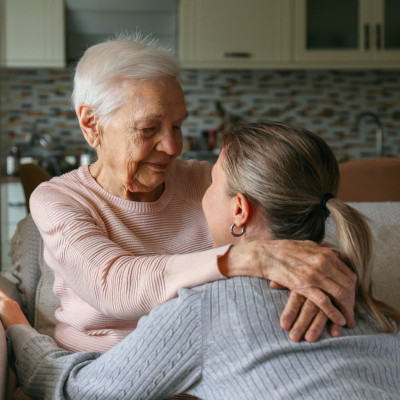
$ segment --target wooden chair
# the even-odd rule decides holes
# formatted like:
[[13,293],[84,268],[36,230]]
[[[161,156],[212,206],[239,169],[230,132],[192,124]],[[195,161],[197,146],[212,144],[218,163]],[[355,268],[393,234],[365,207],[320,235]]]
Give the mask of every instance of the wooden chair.
[[346,162],[339,164],[340,176],[340,185],[338,193],[338,197],[344,201],[355,202],[371,202],[400,201],[400,158],[375,158],[373,159],[363,159]]
[[19,174],[25,197],[27,212],[30,213],[29,204],[29,200],[30,196],[35,188],[41,183],[47,181],[52,177],[48,171],[37,165],[32,163],[22,164],[20,167]]

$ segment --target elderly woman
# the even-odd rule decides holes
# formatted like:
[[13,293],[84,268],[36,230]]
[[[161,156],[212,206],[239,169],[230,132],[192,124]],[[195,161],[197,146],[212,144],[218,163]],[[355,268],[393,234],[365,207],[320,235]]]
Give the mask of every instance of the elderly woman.
[[242,244],[260,238],[276,239],[285,238],[322,242],[325,231],[325,220],[330,213],[336,225],[342,254],[358,275],[357,300],[360,318],[355,329],[345,329],[340,339],[332,338],[325,332],[317,344],[291,342],[286,332],[276,326],[275,321],[288,297],[288,292],[271,290],[267,281],[261,279],[240,277],[213,282],[191,289],[181,289],[178,297],[155,309],[140,320],[137,329],[107,353],[80,353],[70,354],[57,348],[50,338],[38,334],[28,326],[16,303],[6,299],[0,300],[0,315],[12,342],[17,362],[17,371],[24,389],[34,397],[42,399],[140,399],[161,399],[182,391],[207,399],[360,399],[400,399],[400,336],[392,333],[400,327],[400,315],[388,306],[373,299],[368,281],[371,241],[368,226],[361,214],[335,197],[339,177],[337,164],[332,152],[323,140],[309,132],[278,123],[264,123],[245,126],[225,136],[225,145],[213,172],[212,184],[204,196],[203,207],[215,244],[221,246],[229,243]]
[[[177,80],[179,66],[175,58],[163,49],[128,39],[108,41],[89,48],[77,65],[74,83],[73,100],[81,129],[88,144],[97,151],[97,161],[41,185],[33,193],[30,203],[31,213],[44,241],[44,258],[55,274],[54,291],[62,303],[56,314],[58,322],[54,337],[60,346],[71,351],[91,350],[106,351],[130,333],[136,326],[138,319],[155,307],[176,296],[179,288],[190,287],[231,276],[246,275],[270,279],[296,292],[282,318],[282,325],[288,329],[296,318],[298,294],[304,295],[320,307],[331,320],[340,325],[353,323],[354,289],[355,276],[330,250],[308,242],[297,242],[261,240],[239,246],[226,245],[212,249],[212,240],[201,207],[201,199],[210,182],[210,164],[203,162],[187,162],[177,159],[182,149],[181,126],[187,115],[183,92]],[[307,328],[318,336],[327,320],[323,313],[308,312],[306,303],[291,331],[293,339],[298,341]],[[340,312],[330,302],[328,294],[339,304]]]

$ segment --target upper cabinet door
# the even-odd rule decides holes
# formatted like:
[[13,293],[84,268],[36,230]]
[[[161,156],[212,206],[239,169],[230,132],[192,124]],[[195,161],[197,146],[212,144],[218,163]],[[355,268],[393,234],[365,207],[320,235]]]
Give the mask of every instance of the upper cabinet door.
[[373,37],[375,42],[372,47],[374,52],[373,57],[374,61],[400,61],[400,24],[399,20],[400,16],[400,0],[371,0],[372,5],[371,28],[373,32]]
[[1,34],[2,38],[1,47],[1,65],[8,67],[65,67],[65,41],[64,4],[63,0],[1,0]]
[[371,37],[371,30],[368,23],[369,15],[368,0],[298,0],[294,1],[295,9],[295,61],[312,61],[316,62],[325,61],[335,62],[364,61],[370,59]]
[[295,12],[295,49],[294,56],[295,62],[308,62],[322,64],[332,62],[334,66],[381,66],[388,61],[400,62],[400,25],[397,20],[400,13],[400,2],[396,0],[294,0]]
[[292,24],[291,17],[290,0],[200,0],[181,0],[179,4],[179,55],[184,67],[256,68],[290,61],[291,51],[290,41]]

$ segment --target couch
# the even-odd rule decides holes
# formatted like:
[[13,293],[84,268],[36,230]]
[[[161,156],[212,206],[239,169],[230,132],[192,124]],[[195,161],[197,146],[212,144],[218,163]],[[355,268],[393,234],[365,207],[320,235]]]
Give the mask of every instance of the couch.
[[[52,293],[53,273],[43,259],[43,244],[39,233],[29,213],[19,224],[13,238],[10,253],[13,265],[8,271],[2,273],[0,277],[0,287],[19,302],[30,323],[40,332],[52,336],[55,324],[54,312],[59,305],[58,298]],[[373,234],[374,246],[373,266],[371,276],[373,287],[373,291],[376,297],[389,303],[400,311],[400,202],[350,203],[367,217]],[[19,398],[24,398],[23,394],[16,388],[15,379],[7,366],[6,344],[3,331],[0,335],[0,362],[2,363],[0,381],[0,399]],[[328,220],[326,240],[336,244],[337,240],[332,221]]]

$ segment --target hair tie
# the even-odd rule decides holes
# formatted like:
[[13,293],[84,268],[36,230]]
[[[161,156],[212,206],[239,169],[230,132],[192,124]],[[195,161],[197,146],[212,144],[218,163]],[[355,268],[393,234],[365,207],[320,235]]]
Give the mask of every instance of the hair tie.
[[322,210],[326,210],[327,211],[326,203],[332,198],[336,198],[335,197],[333,194],[329,193],[325,193],[322,197],[321,199],[320,206]]

